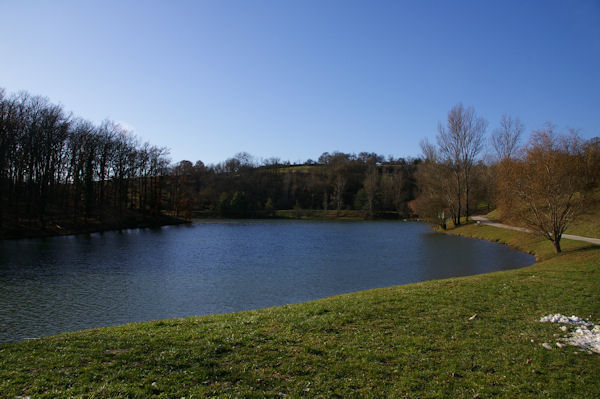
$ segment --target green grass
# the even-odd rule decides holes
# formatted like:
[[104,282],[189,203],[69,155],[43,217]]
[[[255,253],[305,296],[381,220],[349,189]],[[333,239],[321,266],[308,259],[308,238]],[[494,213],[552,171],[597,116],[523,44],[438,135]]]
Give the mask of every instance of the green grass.
[[[459,235],[488,240],[508,245],[525,252],[535,255],[537,260],[545,260],[556,256],[552,245],[550,241],[536,234],[519,232],[507,229],[503,229],[470,223],[454,229],[450,223],[449,228],[445,233]],[[559,256],[571,255],[589,250],[600,250],[600,247],[595,246],[580,241],[570,240],[563,238],[561,241],[561,246],[563,253]]]
[[[570,223],[565,233],[566,234],[578,235],[586,237],[600,238],[600,190],[597,190],[589,195],[589,200],[586,206],[581,213],[577,215],[576,219]],[[518,221],[510,220],[503,221],[498,210],[494,210],[486,215],[487,218],[493,221],[502,222],[513,225],[519,225]],[[520,227],[527,227],[523,222]]]
[[596,200],[596,203],[592,206],[587,207],[579,217],[573,221],[571,225],[567,228],[566,233],[567,234],[581,235],[582,236],[600,238],[600,200]]
[[476,276],[433,281],[348,294],[307,303],[233,314],[176,319],[75,332],[36,340],[0,345],[0,397],[28,396],[32,398],[77,397],[285,397],[457,397],[461,398],[514,397],[600,397],[600,355],[583,353],[571,346],[547,350],[539,345],[543,342],[554,343],[561,332],[556,325],[538,322],[540,317],[549,313],[573,314],[598,320],[600,316],[600,248],[565,239],[563,255],[554,256],[550,243],[532,235],[485,226],[468,225],[449,232],[507,243],[536,254],[541,262],[527,268]]
[[490,220],[495,221],[500,221],[500,214],[498,210],[494,210],[490,212],[485,216]]

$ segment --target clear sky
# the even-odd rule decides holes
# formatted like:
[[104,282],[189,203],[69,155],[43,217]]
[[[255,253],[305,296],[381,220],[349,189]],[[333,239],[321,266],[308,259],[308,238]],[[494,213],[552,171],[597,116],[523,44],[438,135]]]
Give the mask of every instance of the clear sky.
[[324,151],[369,152],[398,156],[418,156],[420,139],[434,138],[449,109],[459,102],[472,107],[495,129],[503,112],[521,118],[529,132],[549,120],[562,129],[579,128],[585,138],[600,136],[600,1],[557,1],[374,1],[322,0],[108,1],[56,1],[0,0],[0,86],[11,92],[22,90],[45,96],[77,115],[97,123],[108,117],[133,129],[144,141],[170,148],[173,161],[185,160],[218,163],[243,150],[259,158],[275,156],[292,161],[315,159]]

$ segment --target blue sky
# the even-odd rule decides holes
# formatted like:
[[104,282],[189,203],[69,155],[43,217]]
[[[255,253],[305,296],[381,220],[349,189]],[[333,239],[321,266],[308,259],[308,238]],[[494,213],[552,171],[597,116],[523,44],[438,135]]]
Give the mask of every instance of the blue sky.
[[76,115],[98,123],[107,117],[130,127],[145,141],[170,148],[173,161],[185,159],[215,164],[243,150],[259,158],[275,156],[292,161],[315,159],[324,151],[369,152],[398,156],[418,156],[420,139],[434,138],[449,109],[459,102],[472,107],[495,129],[503,112],[521,118],[529,132],[549,120],[562,129],[579,128],[583,137],[600,136],[600,1],[336,1],[332,0],[146,1],[54,1],[0,0],[0,86],[11,92],[22,90],[48,97]]

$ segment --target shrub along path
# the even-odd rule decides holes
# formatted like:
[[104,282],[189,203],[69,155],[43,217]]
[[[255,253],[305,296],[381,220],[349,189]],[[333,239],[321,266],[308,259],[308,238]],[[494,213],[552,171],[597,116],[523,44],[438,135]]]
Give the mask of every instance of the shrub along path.
[[600,316],[600,248],[583,242],[566,241],[561,255],[554,255],[551,244],[534,235],[486,226],[467,225],[449,232],[508,243],[535,254],[540,262],[526,268],[469,277],[440,280],[353,293],[306,303],[240,313],[139,323],[83,331],[16,343],[0,345],[0,393],[4,397],[28,396],[32,398],[75,397],[285,397],[452,397],[467,398],[506,397],[600,397],[600,355],[586,353],[573,346],[544,348],[541,344],[556,341],[557,325],[539,322],[541,316],[559,313],[584,317],[596,322]]

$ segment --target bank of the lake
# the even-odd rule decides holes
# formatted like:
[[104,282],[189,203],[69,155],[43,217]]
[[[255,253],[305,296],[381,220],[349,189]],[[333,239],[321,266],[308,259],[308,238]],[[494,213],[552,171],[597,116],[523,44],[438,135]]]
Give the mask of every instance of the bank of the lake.
[[101,218],[96,217],[90,218],[80,217],[74,218],[70,217],[57,219],[52,219],[41,225],[38,220],[24,220],[17,222],[10,220],[4,220],[0,229],[0,239],[16,239],[50,237],[59,236],[83,234],[138,228],[154,228],[164,226],[190,223],[187,220],[163,214],[153,215],[127,210],[120,214],[108,212]]
[[166,397],[242,396],[247,397],[340,397],[357,396],[432,397],[600,397],[600,356],[581,352],[574,347],[546,349],[539,344],[558,340],[556,334],[562,333],[555,325],[539,322],[540,317],[552,313],[573,314],[596,320],[600,317],[600,248],[574,241],[564,241],[564,254],[553,256],[551,245],[536,236],[492,227],[469,225],[451,232],[508,243],[536,255],[540,262],[530,267],[469,277],[455,278],[358,292],[300,304],[232,314],[175,319],[90,330],[0,346],[0,391],[7,397],[146,397],[154,395]]

